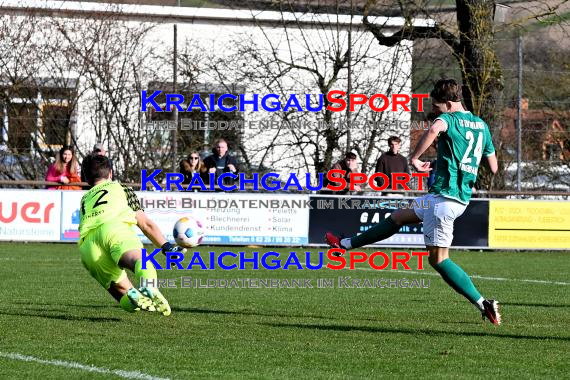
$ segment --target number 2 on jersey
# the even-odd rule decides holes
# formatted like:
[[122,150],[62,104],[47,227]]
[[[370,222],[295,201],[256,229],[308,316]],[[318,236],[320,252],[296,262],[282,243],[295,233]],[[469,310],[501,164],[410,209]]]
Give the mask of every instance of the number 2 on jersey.
[[[101,205],[108,203],[107,201],[102,201],[102,198],[109,192],[106,190],[102,189],[95,193],[95,195],[100,194],[101,194],[97,199],[95,203],[92,208],[94,209],[95,208]],[[85,206],[84,202],[81,202],[81,211],[84,216],[85,214]]]
[[474,135],[472,131],[466,131],[466,137],[469,144],[467,149],[461,161],[461,163],[475,165],[475,166],[479,164],[482,156],[483,134],[480,132],[478,133],[477,140],[473,154],[476,160],[475,164],[472,163],[472,157],[470,155],[475,139]]

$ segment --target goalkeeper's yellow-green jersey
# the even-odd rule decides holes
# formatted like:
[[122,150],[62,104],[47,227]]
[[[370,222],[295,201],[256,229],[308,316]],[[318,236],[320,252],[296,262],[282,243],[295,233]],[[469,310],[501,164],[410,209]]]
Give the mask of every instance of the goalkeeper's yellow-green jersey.
[[105,223],[125,223],[131,225],[137,224],[135,213],[142,208],[138,198],[132,189],[114,181],[106,181],[91,188],[81,199],[80,214],[80,223],[79,227],[80,235],[80,241],[92,230]]

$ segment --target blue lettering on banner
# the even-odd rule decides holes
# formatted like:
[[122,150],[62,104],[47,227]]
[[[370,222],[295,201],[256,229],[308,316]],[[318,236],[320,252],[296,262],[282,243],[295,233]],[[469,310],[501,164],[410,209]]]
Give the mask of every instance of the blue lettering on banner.
[[[259,182],[259,173],[253,173],[251,178],[247,178],[245,173],[238,174],[227,172],[220,175],[216,178],[215,173],[209,173],[210,186],[208,188],[202,179],[199,173],[194,173],[188,186],[185,190],[181,184],[183,176],[180,172],[164,173],[166,178],[166,184],[164,188],[156,181],[156,177],[162,173],[162,170],[156,169],[150,172],[146,169],[141,169],[141,191],[171,191],[171,185],[176,185],[177,191],[191,191],[198,186],[203,191],[215,191],[215,184],[219,188],[225,191],[239,190],[240,191],[249,191],[252,189],[246,189],[246,184],[253,184],[253,191],[259,191],[259,183],[264,190],[271,191],[277,191],[279,190],[288,191],[292,189],[299,191],[307,190],[316,191],[323,189],[324,173],[317,173],[317,185],[311,185],[312,173],[304,173],[305,177],[304,186],[301,183],[296,173],[290,173],[282,185],[279,174],[272,172],[264,174]],[[228,186],[224,184],[225,178],[230,178],[239,183]]]
[[[290,267],[294,267],[298,270],[305,270],[304,263],[308,269],[315,270],[323,268],[323,262],[324,252],[318,252],[318,264],[311,264],[311,251],[304,252],[304,258],[300,260],[299,256],[303,254],[294,251],[290,251],[283,265],[280,257],[280,253],[276,251],[269,251],[263,254],[260,260],[260,255],[258,251],[252,252],[253,257],[247,257],[245,252],[241,251],[237,254],[231,251],[226,251],[221,253],[216,257],[216,252],[210,251],[208,256],[210,264],[208,267],[200,252],[195,251],[190,258],[190,253],[172,252],[166,252],[166,269],[159,265],[153,257],[162,250],[156,249],[148,256],[145,248],[143,250],[143,269],[146,269],[146,265],[150,262],[157,270],[171,270],[174,263],[177,269],[182,270],[192,270],[196,269],[205,270],[210,270],[215,269],[215,262],[222,270],[230,270],[238,268],[241,270],[246,270],[246,264],[251,264],[251,269],[256,270],[260,269],[260,263],[263,268],[270,270],[274,270],[278,269],[289,270]],[[230,266],[223,260],[228,257],[236,258]],[[190,262],[185,269],[183,265],[184,261]]]
[[142,269],[145,270],[147,269],[147,262],[148,262],[158,270],[162,270],[163,269],[160,264],[156,261],[154,257],[157,253],[161,252],[161,248],[154,249],[152,253],[149,255],[147,255],[147,251],[144,247],[142,250]]
[[[159,90],[155,91],[150,95],[147,90],[141,90],[141,112],[148,112],[152,106],[155,112],[171,112],[175,107],[180,112],[192,112],[193,109],[198,108],[203,112],[214,112],[218,110],[225,112],[232,112],[234,111],[245,112],[245,106],[249,105],[253,106],[253,112],[260,112],[260,106],[264,111],[271,112],[281,111],[286,112],[294,111],[301,112],[307,111],[312,112],[318,112],[323,110],[324,94],[316,94],[317,106],[311,105],[311,94],[304,94],[305,100],[304,109],[301,104],[297,94],[290,94],[281,100],[278,94],[270,93],[262,96],[261,101],[259,100],[260,94],[252,94],[252,99],[246,101],[245,94],[239,94],[238,96],[231,94],[222,94],[216,98],[216,94],[208,94],[209,104],[209,108],[207,108],[202,97],[204,95],[197,94],[193,94],[189,105],[185,111],[182,107],[185,99],[183,94],[173,94],[169,93],[165,94],[166,100],[166,106],[164,110],[156,101],[156,98],[163,92]],[[235,104],[229,107],[223,104],[225,99],[232,99]]]

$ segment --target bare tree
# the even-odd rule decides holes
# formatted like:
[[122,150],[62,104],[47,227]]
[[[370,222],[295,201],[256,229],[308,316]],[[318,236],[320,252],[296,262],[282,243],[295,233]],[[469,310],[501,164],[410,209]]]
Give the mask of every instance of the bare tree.
[[[236,83],[243,84],[249,93],[267,94],[272,93],[279,95],[283,106],[289,94],[300,94],[299,101],[304,109],[304,94],[311,94],[311,107],[318,107],[318,94],[323,94],[322,107],[318,112],[297,111],[266,113],[253,113],[248,116],[251,120],[266,122],[267,115],[277,122],[278,128],[250,132],[250,137],[259,137],[247,145],[247,160],[262,168],[280,167],[299,172],[324,172],[329,170],[335,158],[350,150],[357,151],[363,162],[363,171],[371,171],[379,154],[380,140],[387,136],[384,128],[366,128],[366,121],[382,121],[388,118],[397,119],[402,115],[388,112],[380,113],[371,112],[367,106],[356,106],[355,112],[333,112],[327,108],[331,103],[325,95],[332,90],[341,90],[350,93],[371,95],[377,93],[389,94],[400,93],[410,84],[409,70],[403,62],[411,62],[411,44],[401,44],[392,48],[379,48],[361,25],[347,25],[340,15],[319,15],[286,13],[289,9],[285,6],[281,10],[283,19],[276,28],[259,22],[258,27],[263,36],[239,35],[223,57],[212,55],[208,60],[201,80],[225,84],[229,87]],[[348,70],[349,62],[351,67],[351,81]]]
[[[2,100],[8,121],[8,154],[20,161],[17,170],[11,170],[14,178],[40,179],[45,173],[49,158],[54,156],[58,147],[70,143],[76,147],[80,158],[89,152],[94,141],[107,145],[120,180],[135,180],[139,178],[141,168],[161,167],[170,159],[172,143],[169,136],[162,131],[148,131],[140,126],[146,121],[139,111],[141,89],[146,88],[146,83],[157,76],[157,67],[149,60],[145,40],[154,26],[148,24],[123,22],[117,15],[108,18],[78,19],[43,17],[28,14],[24,16],[2,17],[0,27],[1,40],[0,44],[3,85]],[[61,135],[53,135],[48,127],[50,123],[60,124]],[[79,115],[82,119],[78,129],[77,122]]]
[[77,88],[77,77],[74,62],[62,47],[63,37],[54,30],[46,19],[27,15],[25,16],[3,16],[0,21],[0,50],[2,55],[0,59],[2,84],[1,103],[3,121],[2,136],[4,162],[12,165],[4,174],[13,179],[34,179],[44,177],[49,159],[55,155],[53,147],[71,143],[73,112],[80,94]]
[[[368,0],[364,10],[364,24],[372,32],[379,43],[388,46],[392,46],[399,43],[403,40],[413,40],[431,38],[443,40],[457,61],[461,70],[462,79],[465,86],[464,95],[467,108],[491,121],[497,96],[502,89],[502,75],[501,68],[494,49],[494,19],[496,2],[487,0],[457,0],[454,12],[456,17],[455,22],[448,20],[437,22],[431,26],[414,26],[412,21],[414,17],[421,17],[439,19],[436,15],[437,9],[426,7],[427,3],[403,2],[398,2],[401,14],[407,21],[404,27],[391,36],[386,36],[378,26],[370,22],[369,15],[377,1],[373,0]],[[548,15],[552,15],[568,0],[560,0],[551,5],[546,2],[539,3],[543,5],[531,14],[521,15],[521,19],[513,20],[509,26],[519,24],[524,20],[531,18],[536,19]]]
[[[404,27],[392,35],[387,35],[370,21],[369,15],[373,12],[385,10],[385,6],[376,6],[378,1],[368,0],[364,10],[364,25],[372,32],[379,43],[388,46],[392,46],[404,40],[415,41],[429,39],[440,40],[440,44],[432,43],[429,47],[438,54],[434,60],[440,68],[449,69],[448,76],[457,69],[464,85],[464,100],[468,109],[481,116],[492,126],[500,126],[502,111],[504,107],[502,93],[504,86],[504,78],[501,64],[496,53],[496,33],[503,33],[514,28],[519,28],[532,20],[537,20],[546,16],[551,16],[554,23],[563,21],[561,17],[555,18],[567,4],[567,0],[524,2],[514,5],[510,19],[500,26],[494,24],[496,2],[485,0],[457,0],[454,7],[430,7],[428,2],[398,2],[399,12],[407,21]],[[480,186],[487,189],[504,187],[505,169],[508,165],[509,156],[502,148],[505,142],[499,141],[501,128],[492,128],[495,142],[498,146],[497,154],[499,159],[500,168],[498,176],[493,176],[484,166],[480,178]],[[411,22],[416,16],[436,21],[433,25],[418,27]],[[455,65],[442,65],[447,56],[445,46],[455,61]]]
[[59,30],[65,37],[71,50],[85,71],[82,80],[86,89],[82,101],[88,111],[89,119],[82,128],[93,133],[96,140],[110,146],[112,158],[117,162],[119,178],[126,180],[134,180],[139,177],[141,167],[155,167],[165,165],[170,153],[171,145],[166,134],[156,131],[148,131],[141,127],[140,109],[140,91],[147,86],[142,82],[152,74],[153,70],[147,63],[143,41],[153,27],[145,24],[131,26],[125,22],[113,19],[73,21],[74,25],[69,25],[69,21],[54,20]]

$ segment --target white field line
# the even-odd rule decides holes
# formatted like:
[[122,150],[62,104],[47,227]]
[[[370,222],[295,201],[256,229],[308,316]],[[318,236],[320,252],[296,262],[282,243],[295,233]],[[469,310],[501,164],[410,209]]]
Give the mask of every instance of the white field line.
[[[543,280],[525,279],[519,279],[496,277],[491,277],[475,275],[469,275],[472,279],[477,279],[495,281],[517,282],[530,283],[542,284],[557,285],[570,285],[570,282],[556,281]],[[427,272],[408,270],[390,270],[386,272],[394,272],[412,274],[417,275],[434,276],[438,277],[441,276],[437,273]],[[357,270],[369,271],[378,272],[382,272],[384,271],[379,271],[372,268],[366,268],[358,267],[354,269]],[[343,271],[350,271],[350,269],[343,269]],[[325,266],[324,259],[323,261],[323,266]],[[318,264],[311,263],[313,266]]]
[[81,364],[76,362],[72,362],[59,360],[46,360],[30,356],[13,353],[8,353],[0,352],[0,357],[27,362],[31,362],[62,367],[71,369],[75,369],[104,374],[109,374],[128,379],[157,380],[169,380],[166,378],[161,378],[149,375],[136,371],[115,370],[104,368]]
[[[497,277],[491,277],[475,275],[469,275],[471,278],[476,279],[496,281],[518,282],[531,283],[543,284],[560,285],[570,285],[570,282],[554,281],[544,280],[522,279],[517,279]],[[438,273],[424,272],[409,270],[391,270],[392,272],[407,273],[417,275],[435,276],[439,277],[440,275]],[[380,272],[372,268],[354,268],[357,270]]]
[[[543,280],[525,279],[519,279],[496,277],[491,277],[475,275],[469,275],[471,278],[476,279],[496,281],[516,282],[531,283],[541,284],[560,285],[566,286],[570,285],[570,282],[556,281]],[[423,272],[416,271],[410,270],[391,270],[394,272],[414,274],[430,276],[439,276],[439,273]],[[371,268],[354,268],[357,270],[380,272]],[[4,258],[0,257],[0,260],[15,260],[15,258]]]

